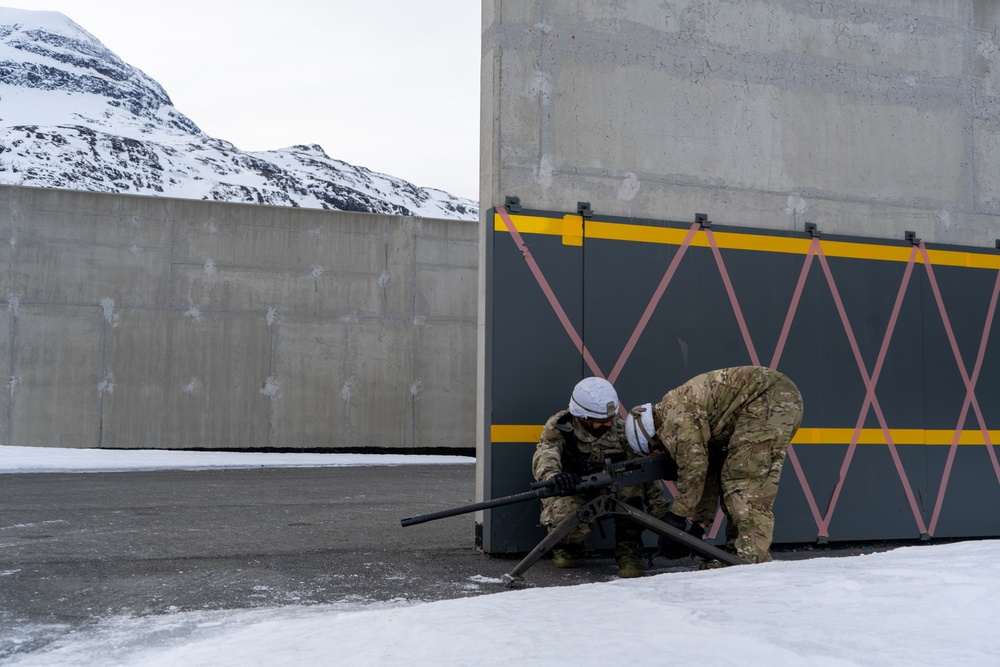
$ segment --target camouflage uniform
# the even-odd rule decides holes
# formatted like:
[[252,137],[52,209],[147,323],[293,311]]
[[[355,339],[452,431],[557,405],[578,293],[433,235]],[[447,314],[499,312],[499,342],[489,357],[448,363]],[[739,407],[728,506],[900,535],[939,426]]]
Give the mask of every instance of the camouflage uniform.
[[774,521],[772,510],[787,448],[802,419],[803,406],[801,394],[792,381],[779,372],[764,367],[746,366],[712,371],[696,377],[667,393],[653,409],[657,435],[678,465],[677,493],[671,511],[675,514],[707,525],[711,523],[720,496],[727,519],[727,547],[749,563],[770,561],[769,548],[772,542]]
[[[563,471],[575,472],[582,475],[602,470],[606,458],[614,462],[637,457],[625,441],[622,418],[615,416],[609,429],[598,437],[586,430],[579,420],[565,409],[552,417],[546,423],[532,460],[532,471],[536,481],[544,481]],[[659,519],[669,510],[669,501],[665,498],[660,482],[650,482],[646,484],[624,487],[619,492],[619,499],[642,510],[644,500],[648,507],[648,513]],[[541,523],[551,532],[563,520],[592,498],[582,494],[542,499]],[[628,541],[640,543],[642,528],[622,517],[615,516],[616,543]],[[564,543],[581,545],[592,531],[590,524],[582,523],[562,539]]]

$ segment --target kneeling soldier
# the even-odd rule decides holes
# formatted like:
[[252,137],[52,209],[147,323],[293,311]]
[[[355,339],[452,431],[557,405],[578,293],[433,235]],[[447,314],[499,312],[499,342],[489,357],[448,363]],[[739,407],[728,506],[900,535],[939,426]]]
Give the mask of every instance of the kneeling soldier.
[[[627,444],[624,434],[624,422],[618,414],[619,404],[617,393],[611,384],[602,378],[589,377],[578,383],[573,390],[568,408],[553,415],[546,423],[532,460],[532,471],[537,482],[555,478],[564,491],[571,491],[580,480],[580,476],[602,470],[606,458],[616,462],[639,456]],[[643,528],[624,517],[615,516],[615,557],[621,578],[641,577],[644,573],[644,556],[641,536]],[[659,481],[622,488],[618,493],[621,500],[639,509],[643,509],[656,518],[663,518],[669,508]],[[584,541],[592,531],[590,524],[581,523],[552,549],[552,563],[559,568],[577,567],[582,554]],[[583,493],[542,499],[541,521],[551,533],[563,520],[592,498]]]

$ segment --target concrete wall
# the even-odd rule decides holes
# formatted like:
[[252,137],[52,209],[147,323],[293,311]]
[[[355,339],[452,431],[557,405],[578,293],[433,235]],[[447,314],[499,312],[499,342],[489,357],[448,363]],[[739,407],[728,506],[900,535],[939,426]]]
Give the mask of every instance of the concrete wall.
[[465,222],[0,186],[0,363],[9,378],[8,391],[0,392],[0,442],[10,445],[79,447],[340,448],[383,447],[398,449],[474,446],[477,225]]
[[574,212],[581,200],[603,215],[688,221],[701,211],[720,224],[800,231],[808,220],[824,232],[897,239],[910,229],[925,241],[992,247],[1000,232],[1000,4],[994,0],[908,0],[803,2],[799,0],[487,0],[483,3],[482,214],[512,194],[527,208]]

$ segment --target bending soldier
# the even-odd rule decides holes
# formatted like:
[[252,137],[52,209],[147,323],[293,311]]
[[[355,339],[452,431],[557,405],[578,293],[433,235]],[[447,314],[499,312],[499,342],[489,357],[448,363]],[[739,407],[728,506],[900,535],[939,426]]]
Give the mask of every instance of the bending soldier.
[[[602,470],[606,458],[616,462],[637,457],[625,441],[623,420],[618,416],[619,400],[614,387],[602,378],[588,377],[575,386],[567,409],[554,414],[546,423],[532,460],[532,470],[536,482],[555,478],[564,491],[571,491],[580,480],[580,476]],[[620,577],[641,577],[644,573],[644,562],[641,536],[643,528],[623,517],[615,516],[615,557]],[[661,519],[670,507],[658,481],[619,489],[618,499]],[[566,518],[591,499],[584,493],[542,499],[541,521],[550,533]],[[558,568],[578,567],[585,540],[592,531],[590,524],[582,523],[552,549],[552,562]]]
[[[678,464],[677,495],[663,521],[682,529],[691,521],[690,533],[699,538],[711,523],[719,500],[727,519],[726,548],[748,563],[769,562],[774,525],[773,508],[787,448],[802,419],[803,407],[801,394],[793,382],[783,374],[765,367],[746,366],[716,370],[700,375],[670,391],[655,405],[648,403],[634,408],[625,420],[627,442],[636,453],[644,455],[665,449]],[[661,537],[661,552],[677,544]]]

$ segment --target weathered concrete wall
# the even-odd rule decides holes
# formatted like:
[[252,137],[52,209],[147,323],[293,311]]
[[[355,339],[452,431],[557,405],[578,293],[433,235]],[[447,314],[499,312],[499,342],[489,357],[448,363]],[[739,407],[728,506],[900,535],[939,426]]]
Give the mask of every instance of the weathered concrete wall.
[[802,2],[798,0],[495,0],[484,2],[482,212],[514,195],[528,208],[575,212],[578,201],[587,201],[599,214],[688,221],[701,211],[720,224],[801,231],[807,220],[824,232],[897,239],[910,229],[925,241],[991,247],[1000,235],[1000,3],[990,0],[910,0]]
[[350,448],[365,447],[412,448],[470,447],[474,445],[477,225],[464,222],[0,186],[0,368],[8,370],[8,391],[0,393],[0,434],[3,444],[72,447]]

